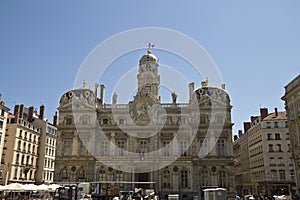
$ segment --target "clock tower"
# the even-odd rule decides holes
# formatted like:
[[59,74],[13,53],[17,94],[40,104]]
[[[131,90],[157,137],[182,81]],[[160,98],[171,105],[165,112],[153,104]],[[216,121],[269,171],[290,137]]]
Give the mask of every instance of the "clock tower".
[[139,69],[137,77],[138,81],[138,90],[136,95],[133,101],[129,102],[129,110],[131,117],[137,125],[142,125],[144,126],[149,124],[153,124],[157,123],[156,116],[157,115],[153,113],[157,113],[159,109],[160,100],[159,91],[160,80],[160,76],[158,72],[158,60],[156,56],[152,54],[149,47],[146,54],[142,56],[139,62]]
[[160,76],[158,72],[158,60],[156,56],[151,53],[150,49],[148,49],[146,54],[142,56],[139,62],[139,71],[137,76],[138,82],[138,87],[137,96],[141,96],[148,97],[152,98],[156,103],[160,102],[159,90],[160,80]]

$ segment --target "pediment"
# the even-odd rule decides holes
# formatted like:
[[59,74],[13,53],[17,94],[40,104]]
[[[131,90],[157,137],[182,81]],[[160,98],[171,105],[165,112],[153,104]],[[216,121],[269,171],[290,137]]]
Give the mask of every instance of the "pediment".
[[224,102],[224,101],[212,98],[209,96],[206,98],[201,98],[199,101],[199,105],[200,107],[204,106],[211,107],[225,107],[227,106],[227,102]]
[[84,101],[75,99],[72,99],[74,100],[68,102],[64,104],[60,104],[60,107],[59,105],[58,110],[80,110],[85,109],[83,110],[89,109],[93,109],[94,111],[95,107],[96,109],[95,104],[93,105]]

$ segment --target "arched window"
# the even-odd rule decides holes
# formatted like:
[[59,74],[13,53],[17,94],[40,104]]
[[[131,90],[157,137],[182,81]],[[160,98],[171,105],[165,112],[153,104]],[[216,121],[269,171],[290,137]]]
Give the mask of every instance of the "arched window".
[[85,171],[82,167],[80,170],[79,168],[77,175],[78,179],[85,179]]
[[218,183],[219,187],[226,187],[226,172],[224,170],[220,170],[222,171],[219,171],[218,176]]
[[171,175],[169,170],[165,170],[163,171],[162,182],[162,186],[165,188],[170,188],[171,186]]
[[101,181],[106,181],[106,171],[104,170],[99,170],[98,175],[98,180]]
[[73,117],[71,116],[66,116],[64,119],[64,124],[67,125],[72,125],[73,123]]
[[188,171],[186,170],[182,170],[180,173],[180,186],[183,188],[188,188]]
[[200,173],[200,178],[199,176],[200,181],[200,185],[203,186],[208,186],[209,184],[209,180],[208,171],[206,170],[202,170]]
[[62,169],[61,172],[61,179],[68,179],[68,173],[69,175],[67,168],[66,167]]
[[90,122],[90,120],[88,116],[81,116],[80,119],[80,124],[83,125],[88,125]]

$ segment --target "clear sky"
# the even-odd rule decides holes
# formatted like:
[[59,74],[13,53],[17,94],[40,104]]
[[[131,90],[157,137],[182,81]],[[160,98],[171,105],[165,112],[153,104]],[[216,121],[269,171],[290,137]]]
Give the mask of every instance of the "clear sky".
[[[37,107],[44,103],[46,107],[46,113],[50,121],[59,104],[59,99],[63,93],[73,88],[75,78],[80,66],[89,53],[100,43],[111,36],[130,29],[146,27],[160,27],[175,30],[187,35],[204,47],[216,64],[229,93],[233,107],[232,114],[234,124],[234,135],[242,126],[242,122],[247,121],[251,115],[259,115],[259,107],[268,107],[272,113],[276,106],[280,110],[284,110],[284,104],[280,97],[284,95],[284,86],[299,74],[300,64],[299,54],[300,50],[300,1],[265,0],[243,1],[199,1],[155,1],[114,1],[79,1],[75,0],[65,1],[26,1],[0,0],[0,63],[1,69],[0,92],[7,106],[13,110],[14,104],[32,105]],[[143,51],[128,55],[128,59],[124,56],[116,62],[120,68],[127,65],[136,66]],[[163,53],[153,50],[160,61],[172,66],[175,60],[171,61]],[[196,87],[200,87],[201,78],[194,80],[194,75],[186,76],[187,81],[195,83]],[[111,93],[111,89],[108,85],[107,94]],[[110,94],[105,100],[110,103]],[[94,83],[88,83],[92,88]],[[149,41],[145,41],[145,46]]]

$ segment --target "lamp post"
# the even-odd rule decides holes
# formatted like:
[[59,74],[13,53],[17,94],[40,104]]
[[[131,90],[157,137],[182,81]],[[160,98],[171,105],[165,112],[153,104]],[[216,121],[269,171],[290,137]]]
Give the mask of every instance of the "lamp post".
[[11,167],[10,163],[5,163],[6,166],[7,164],[7,169],[5,178],[5,182],[4,185],[8,185],[7,184],[10,178],[10,167]]

